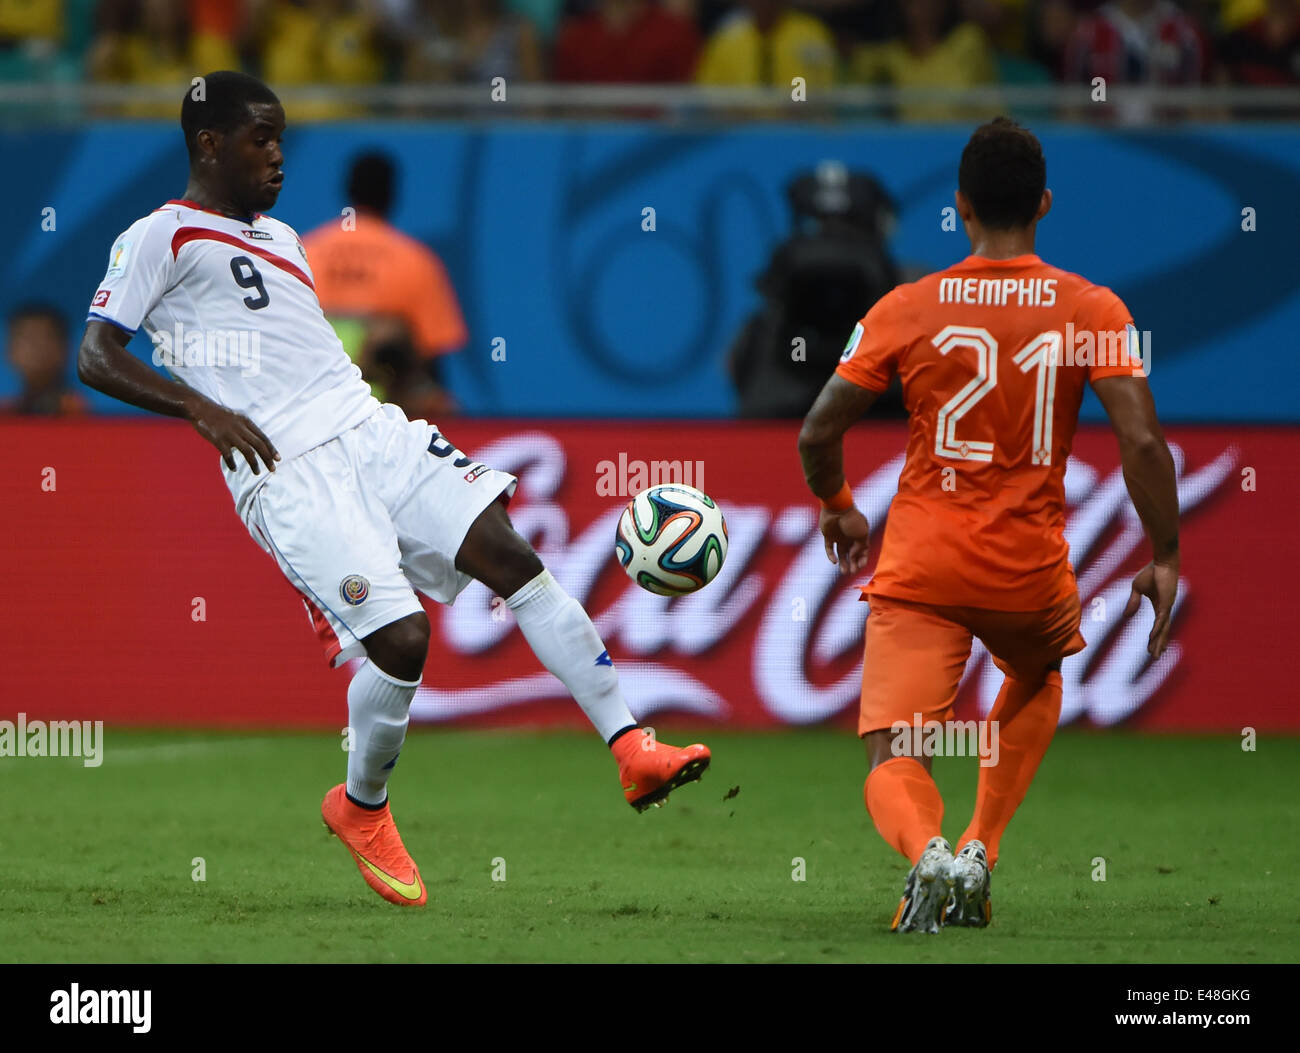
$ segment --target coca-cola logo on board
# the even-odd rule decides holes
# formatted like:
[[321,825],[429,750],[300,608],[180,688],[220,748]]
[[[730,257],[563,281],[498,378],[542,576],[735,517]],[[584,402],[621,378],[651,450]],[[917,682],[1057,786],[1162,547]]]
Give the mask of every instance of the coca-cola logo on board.
[[[624,502],[611,499],[601,513],[577,525],[558,494],[571,468],[563,444],[545,430],[527,430],[502,437],[474,451],[474,460],[518,475],[521,488],[509,512],[518,530],[533,541],[551,572],[588,610],[614,657],[629,707],[642,720],[664,710],[727,721],[739,706],[760,706],[771,723],[806,724],[824,721],[856,705],[860,691],[862,634],[869,608],[826,559],[812,499],[789,487],[766,504],[728,499],[726,473],[710,467],[711,494],[725,510],[730,537],[728,558],[717,579],[698,594],[672,600],[643,591],[624,578],[614,558],[615,525]],[[1062,724],[1085,718],[1098,726],[1123,722],[1151,698],[1184,659],[1177,639],[1180,611],[1196,589],[1196,578],[1184,575],[1174,613],[1174,640],[1160,660],[1149,662],[1146,652],[1150,607],[1128,622],[1122,618],[1131,575],[1123,570],[1146,543],[1118,466],[1100,468],[1075,456],[1066,470],[1067,538],[1076,571],[1088,649],[1064,661]],[[412,706],[413,720],[437,723],[569,697],[564,685],[544,670],[511,673],[491,660],[517,627],[500,599],[475,582],[451,607],[433,610],[435,632],[450,655],[479,667],[481,681],[466,687],[439,686],[437,669],[431,669]],[[1183,520],[1234,476],[1240,455],[1229,445],[1209,461],[1190,469],[1180,448],[1172,444]],[[858,504],[879,538],[902,464],[901,451],[853,487]],[[981,716],[990,710],[1003,678],[977,640],[965,673]],[[595,610],[588,604],[607,574],[622,579],[624,587]],[[757,554],[775,549],[787,553],[776,576],[754,570]],[[722,667],[710,658],[741,636],[743,658]]]

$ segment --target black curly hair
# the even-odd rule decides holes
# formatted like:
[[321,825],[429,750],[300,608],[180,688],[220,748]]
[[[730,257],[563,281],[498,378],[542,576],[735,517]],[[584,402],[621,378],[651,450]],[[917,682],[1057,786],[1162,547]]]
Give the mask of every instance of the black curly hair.
[[1040,142],[1030,131],[1009,118],[999,117],[976,129],[962,152],[959,169],[959,188],[969,200],[980,223],[991,229],[1006,230],[1028,227],[1035,218],[1046,184],[1046,163]]
[[188,152],[192,162],[197,152],[197,134],[204,129],[229,133],[241,126],[248,118],[248,105],[259,103],[279,103],[279,99],[267,85],[257,78],[243,72],[226,70],[213,72],[204,76],[202,98],[195,98],[197,93],[192,86],[187,91],[181,107],[181,124]]

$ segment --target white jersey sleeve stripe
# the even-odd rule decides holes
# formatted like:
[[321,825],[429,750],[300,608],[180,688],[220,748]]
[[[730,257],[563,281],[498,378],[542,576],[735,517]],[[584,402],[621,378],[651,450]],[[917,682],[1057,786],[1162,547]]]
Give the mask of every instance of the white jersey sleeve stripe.
[[129,334],[133,335],[139,330],[130,328],[118,320],[98,312],[92,311],[87,315],[87,320],[95,320],[107,322]]

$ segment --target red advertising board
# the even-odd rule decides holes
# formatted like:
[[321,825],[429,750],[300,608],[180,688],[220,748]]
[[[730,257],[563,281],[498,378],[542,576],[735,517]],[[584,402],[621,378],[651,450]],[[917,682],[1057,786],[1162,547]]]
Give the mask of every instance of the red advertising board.
[[[563,423],[464,421],[448,429],[462,451],[521,478],[510,515],[563,585],[586,605],[610,649],[632,709],[642,719],[757,727],[830,721],[852,727],[860,684],[862,632],[868,606],[826,560],[798,462],[793,424]],[[0,422],[6,590],[0,621],[9,654],[0,718],[99,719],[115,723],[339,727],[344,722],[346,674],[329,669],[298,597],[238,522],[212,450],[181,422],[115,421]],[[1300,730],[1292,667],[1296,570],[1289,548],[1297,509],[1292,467],[1300,457],[1300,429],[1204,427],[1171,430],[1180,477],[1184,582],[1169,652],[1153,665],[1144,655],[1149,609],[1128,623],[1120,618],[1131,578],[1148,549],[1125,493],[1114,440],[1104,428],[1081,428],[1067,475],[1068,529],[1083,601],[1087,651],[1066,661],[1063,723],[1190,730]],[[427,602],[434,633],[424,682],[412,707],[415,722],[583,725],[583,715],[531,654],[503,603],[475,582],[451,608]],[[721,577],[695,596],[667,601],[634,587],[613,559],[615,520],[630,494],[673,461],[723,506],[731,538]],[[846,442],[846,466],[877,539],[896,483],[904,441],[902,425],[866,424]],[[977,644],[959,700],[959,715],[975,716],[995,695],[1000,677]]]

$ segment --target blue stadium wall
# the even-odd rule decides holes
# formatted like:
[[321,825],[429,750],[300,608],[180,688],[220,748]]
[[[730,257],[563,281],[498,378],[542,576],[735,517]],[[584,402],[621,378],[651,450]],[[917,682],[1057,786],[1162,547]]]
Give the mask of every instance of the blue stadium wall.
[[[951,202],[957,157],[969,130],[831,126],[752,126],[721,132],[683,132],[639,126],[360,124],[290,127],[286,140],[286,186],[275,214],[302,232],[339,215],[346,161],[360,149],[383,147],[396,155],[403,176],[395,221],[441,253],[461,297],[473,341],[451,364],[451,384],[470,415],[522,417],[726,417],[736,406],[723,361],[732,338],[757,301],[752,281],[790,224],[782,189],[790,177],[829,157],[877,175],[902,206],[890,249],[905,264],[934,270],[967,254],[964,234],[941,229],[941,210]],[[1042,126],[1055,209],[1040,231],[1040,255],[1117,290],[1152,337],[1153,384],[1164,419],[1295,422],[1300,404],[1296,334],[1300,333],[1300,208],[1300,128],[1187,127],[1136,133]],[[7,164],[0,174],[9,219],[0,307],[38,296],[65,308],[78,332],[116,233],[185,187],[186,165],[178,127],[143,123],[69,131],[0,133]],[[14,375],[0,363],[0,397],[15,390]],[[657,231],[642,232],[642,209],[656,209]],[[506,340],[506,361],[491,359],[494,339]],[[120,412],[120,405],[94,395],[95,409]],[[1254,209],[1256,231],[1242,230],[1245,208]],[[48,207],[54,207],[55,230],[41,229]],[[1097,420],[1100,408],[1090,400],[1085,415]]]

